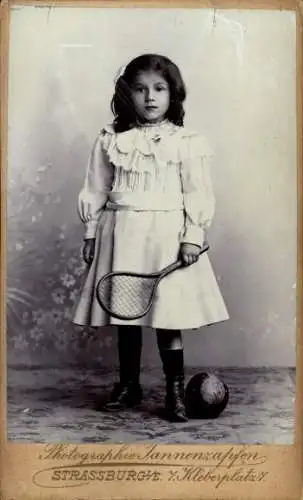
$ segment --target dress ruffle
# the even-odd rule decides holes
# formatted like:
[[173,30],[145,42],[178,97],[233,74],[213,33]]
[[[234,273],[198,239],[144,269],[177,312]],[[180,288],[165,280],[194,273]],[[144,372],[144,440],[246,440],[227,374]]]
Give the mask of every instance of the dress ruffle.
[[212,156],[212,152],[208,143],[204,136],[173,124],[168,121],[159,125],[138,127],[121,133],[115,133],[112,125],[107,126],[101,130],[100,134],[102,142],[102,147],[107,154],[111,163],[128,171],[148,172],[154,169],[156,164],[159,168],[174,164],[175,165],[188,160],[208,156]]

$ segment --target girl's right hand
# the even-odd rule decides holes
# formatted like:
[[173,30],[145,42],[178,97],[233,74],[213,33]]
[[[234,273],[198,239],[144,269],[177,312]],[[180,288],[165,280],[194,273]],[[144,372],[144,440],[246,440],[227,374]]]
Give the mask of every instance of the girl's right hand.
[[83,253],[83,258],[85,262],[86,263],[90,266],[93,261],[93,260],[95,252],[95,238],[89,238],[84,240]]

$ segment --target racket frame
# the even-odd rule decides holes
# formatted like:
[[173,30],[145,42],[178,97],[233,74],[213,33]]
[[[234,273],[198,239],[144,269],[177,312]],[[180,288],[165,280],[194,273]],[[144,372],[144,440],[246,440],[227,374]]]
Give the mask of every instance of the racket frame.
[[[98,301],[103,310],[112,317],[121,320],[131,321],[142,318],[144,316],[149,312],[152,306],[155,294],[160,281],[169,274],[182,267],[186,267],[181,259],[180,259],[167,266],[160,271],[152,273],[141,273],[122,271],[117,271],[108,273],[103,276],[99,281],[96,288],[96,293]],[[114,313],[105,305],[101,299],[99,290],[104,281],[113,276],[117,277],[122,276],[144,278],[148,279],[152,279],[156,278],[153,287],[150,298],[149,303],[146,309],[142,312],[131,317]],[[199,254],[199,256],[209,250],[209,244],[205,242]]]

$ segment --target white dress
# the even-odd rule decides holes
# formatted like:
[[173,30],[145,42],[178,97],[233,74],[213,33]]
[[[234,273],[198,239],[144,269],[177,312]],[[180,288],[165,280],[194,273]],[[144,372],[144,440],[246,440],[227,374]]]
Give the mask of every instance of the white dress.
[[165,121],[160,124],[135,128],[121,133],[115,133],[111,125],[101,130],[96,140],[89,159],[84,186],[79,195],[78,206],[79,215],[85,226],[85,238],[96,238],[95,254],[94,259],[85,276],[83,287],[72,322],[79,325],[99,326],[115,324],[140,325],[166,329],[191,329],[228,319],[228,313],[211,266],[207,252],[202,254],[196,264],[176,270],[161,281],[151,311],[140,320],[122,321],[109,316],[101,307],[96,297],[96,285],[103,275],[112,271],[129,271],[141,273],[156,272],[175,261],[178,257],[181,242],[187,242],[202,246],[205,230],[212,221],[215,203],[210,179],[209,166],[212,155],[205,137]]

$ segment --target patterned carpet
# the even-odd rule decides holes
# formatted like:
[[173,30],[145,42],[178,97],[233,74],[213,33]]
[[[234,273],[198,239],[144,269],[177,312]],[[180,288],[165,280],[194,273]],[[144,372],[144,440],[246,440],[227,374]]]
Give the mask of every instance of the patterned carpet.
[[[113,383],[113,373],[90,368],[47,368],[39,369],[10,367],[8,371],[8,417],[7,428],[9,440],[38,443],[53,442],[80,443],[100,443],[105,442],[122,443],[146,442],[187,444],[191,443],[266,444],[289,444],[293,443],[295,390],[295,369],[291,368],[209,369],[228,385],[230,393],[229,403],[217,420],[190,420],[185,423],[172,424],[161,418],[164,396],[164,380],[161,370],[143,370],[141,380],[144,392],[144,399],[139,409],[116,414],[97,411],[98,407],[108,395]],[[187,369],[186,383],[193,374],[202,370],[193,368]]]

